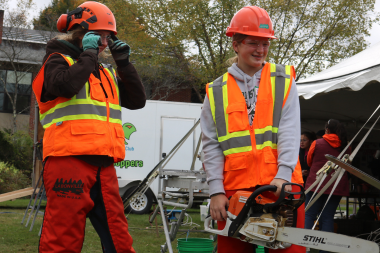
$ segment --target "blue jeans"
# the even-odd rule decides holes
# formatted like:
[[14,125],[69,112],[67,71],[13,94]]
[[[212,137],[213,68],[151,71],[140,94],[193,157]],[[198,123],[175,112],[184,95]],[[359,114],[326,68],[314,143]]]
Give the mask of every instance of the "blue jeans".
[[[319,219],[319,230],[327,232],[334,232],[334,215],[342,197],[337,195],[332,195],[329,200]],[[317,218],[326,202],[329,194],[323,194],[308,210],[305,214],[305,229],[312,229],[314,222]],[[305,205],[306,207],[314,192],[310,192],[306,196]],[[327,251],[318,251],[321,253],[327,253]]]

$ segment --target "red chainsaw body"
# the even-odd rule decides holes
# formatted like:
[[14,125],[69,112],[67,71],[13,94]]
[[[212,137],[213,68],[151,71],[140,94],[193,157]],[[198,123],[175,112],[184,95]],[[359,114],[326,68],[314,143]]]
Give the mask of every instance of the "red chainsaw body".
[[[236,216],[238,215],[246,203],[247,199],[252,195],[252,191],[237,191],[231,198],[229,201],[229,206],[228,211],[232,214]],[[257,204],[259,204],[263,205],[269,203],[273,203],[274,201],[273,199],[266,197],[262,195],[260,195],[255,198]]]

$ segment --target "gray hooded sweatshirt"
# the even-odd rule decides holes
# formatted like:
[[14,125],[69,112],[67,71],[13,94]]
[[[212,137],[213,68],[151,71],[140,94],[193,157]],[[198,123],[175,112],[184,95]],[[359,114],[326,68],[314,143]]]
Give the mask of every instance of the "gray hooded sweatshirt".
[[[282,110],[278,133],[278,142],[277,146],[278,154],[278,171],[275,178],[282,179],[290,182],[293,172],[298,160],[300,131],[300,110],[298,94],[294,79],[286,102]],[[201,120],[202,138],[204,157],[204,163],[207,175],[207,181],[209,185],[209,194],[212,195],[218,193],[225,193],[223,183],[224,160],[225,158],[223,152],[217,139],[216,128],[212,115],[210,107],[210,103],[206,95],[201,114]],[[248,113],[249,122],[252,126],[257,95],[259,91],[259,86],[261,78],[261,69],[252,77],[246,74],[234,64],[227,70],[235,79],[246,100],[247,105],[251,105],[252,111]]]

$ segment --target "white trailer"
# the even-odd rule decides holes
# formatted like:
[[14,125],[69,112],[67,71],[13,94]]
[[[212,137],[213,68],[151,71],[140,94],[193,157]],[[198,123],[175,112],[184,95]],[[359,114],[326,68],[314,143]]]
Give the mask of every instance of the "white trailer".
[[[124,161],[115,164],[118,178],[120,195],[124,200],[129,194],[147,175],[155,166],[162,159],[163,155],[168,154],[171,150],[194,125],[200,116],[202,104],[160,101],[148,100],[144,108],[139,110],[130,110],[123,108],[122,113],[122,120],[125,137],[125,147],[126,153]],[[197,143],[201,132],[199,125],[164,168],[167,169],[190,170]],[[156,198],[158,191],[158,180],[155,180],[151,186],[144,195],[130,205],[131,210],[126,210],[135,213],[145,213],[149,211],[153,202],[156,202]],[[203,166],[197,158],[194,168],[197,170]]]

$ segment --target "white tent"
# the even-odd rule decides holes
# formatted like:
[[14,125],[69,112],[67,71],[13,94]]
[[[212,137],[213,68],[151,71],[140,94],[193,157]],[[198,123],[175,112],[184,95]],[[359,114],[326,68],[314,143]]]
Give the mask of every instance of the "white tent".
[[[377,107],[380,103],[380,42],[373,46],[334,66],[312,76],[297,82],[297,87],[300,98],[301,112],[302,130],[310,130],[317,131],[324,128],[324,124],[329,118],[334,118],[346,123],[347,129],[352,137]],[[380,131],[376,131],[367,138],[375,142],[380,142]],[[380,122],[377,128],[380,129]]]

